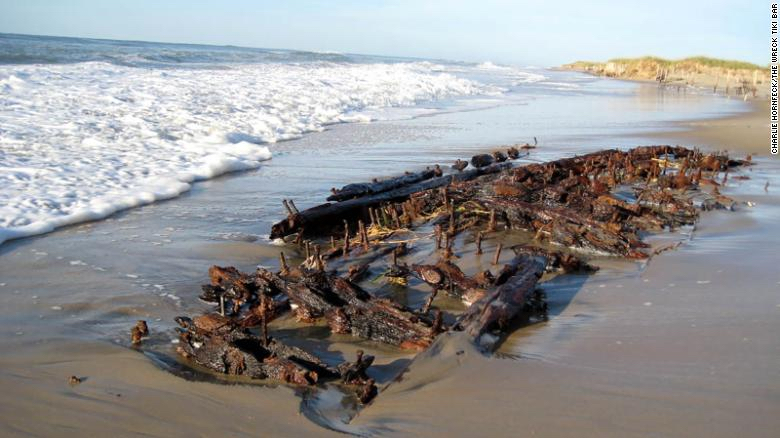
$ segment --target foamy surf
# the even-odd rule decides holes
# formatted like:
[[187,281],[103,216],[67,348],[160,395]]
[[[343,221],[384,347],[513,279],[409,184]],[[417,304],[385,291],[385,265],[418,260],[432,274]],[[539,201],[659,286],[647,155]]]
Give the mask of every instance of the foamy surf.
[[370,121],[373,113],[382,108],[415,106],[419,103],[486,92],[486,86],[443,72],[440,65],[424,62],[374,63],[336,63],[330,62],[234,64],[217,68],[142,68],[95,61],[66,64],[0,65],[0,187],[0,241],[50,232],[59,227],[102,218],[122,210],[177,196],[190,189],[192,182],[234,171],[256,168],[271,157],[271,151],[264,144],[295,138],[333,123]]

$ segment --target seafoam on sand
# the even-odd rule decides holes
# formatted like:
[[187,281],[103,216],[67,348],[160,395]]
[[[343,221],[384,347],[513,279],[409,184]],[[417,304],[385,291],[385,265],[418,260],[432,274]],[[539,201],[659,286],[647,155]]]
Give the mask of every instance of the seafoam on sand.
[[0,71],[0,241],[47,232],[64,225],[104,217],[120,210],[176,196],[189,189],[192,182],[228,172],[254,168],[273,154],[266,144],[323,129],[326,124],[370,120],[365,111],[384,107],[411,106],[425,101],[486,92],[481,84],[443,72],[433,63],[421,62],[350,64],[324,62],[300,64],[244,64],[206,68],[138,68],[99,62],[65,64],[3,65]]

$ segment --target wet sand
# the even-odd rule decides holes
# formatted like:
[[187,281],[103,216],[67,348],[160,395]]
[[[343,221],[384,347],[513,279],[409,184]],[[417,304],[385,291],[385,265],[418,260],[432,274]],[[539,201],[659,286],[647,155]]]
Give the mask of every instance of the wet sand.
[[[761,194],[761,184],[754,184],[742,198],[757,203],[754,209],[706,214],[690,240],[680,248],[653,258],[647,265],[605,267],[592,277],[566,278],[544,285],[551,307],[551,320],[517,330],[504,345],[497,357],[485,357],[457,341],[444,341],[443,352],[412,367],[402,383],[392,386],[354,422],[373,430],[387,427],[395,431],[390,435],[517,436],[669,437],[728,436],[772,437],[780,426],[776,413],[780,407],[780,342],[776,335],[780,321],[780,275],[772,269],[778,239],[774,229],[780,214],[778,196]],[[768,165],[762,172],[772,171],[773,182],[780,167]],[[458,357],[458,348],[467,352]]]
[[[173,351],[173,316],[203,311],[207,306],[196,299],[210,263],[231,264],[245,270],[262,263],[273,267],[279,249],[263,240],[271,222],[281,215],[281,198],[294,194],[301,209],[320,200],[328,187],[452,159],[530,135],[520,106],[490,109],[483,114],[453,114],[398,123],[344,126],[276,147],[273,163],[254,172],[208,181],[181,198],[116,215],[111,218],[0,246],[0,403],[0,434],[7,436],[140,435],[163,436],[326,436],[337,433],[323,427],[322,418],[333,419],[332,412],[312,412],[295,388],[282,385],[226,384],[183,378],[149,355],[129,348],[128,330],[138,318],[150,324],[149,351]],[[378,355],[376,376],[383,389],[378,399],[347,426],[337,422],[329,426],[357,434],[391,436],[772,436],[780,427],[780,366],[780,276],[775,269],[780,201],[773,187],[780,187],[780,166],[773,159],[759,156],[748,181],[732,181],[722,192],[757,204],[736,211],[704,213],[699,226],[657,239],[684,239],[685,245],[640,264],[600,259],[601,271],[594,275],[561,277],[544,285],[550,305],[550,320],[518,329],[495,356],[482,356],[456,335],[443,338],[431,350],[416,358],[399,382],[392,382],[394,374],[409,365],[413,355],[348,338],[329,336],[316,328],[301,332],[283,325],[274,327],[278,336],[297,337],[331,362],[350,358],[359,347]],[[574,114],[560,114],[561,120],[573,120],[558,137],[556,119],[550,118],[545,144],[534,159],[609,146],[629,146],[657,140],[646,132],[627,134],[637,125],[601,128],[576,123]],[[599,110],[621,112],[636,106],[662,112],[669,103],[646,89],[625,100],[612,99]],[[597,101],[587,96],[571,105],[578,112]],[[318,400],[313,409],[333,410],[336,401]],[[673,132],[658,140],[689,145]],[[72,374],[86,379],[73,387],[66,382]],[[723,149],[701,137],[696,145]]]
[[699,121],[683,122],[676,124],[683,131],[674,133],[664,132],[658,134],[658,138],[673,138],[682,144],[699,145],[717,149],[761,155],[770,156],[769,100],[750,100],[750,111],[739,115]]
[[[730,184],[723,191],[739,200],[755,203],[754,207],[743,206],[736,212],[707,212],[695,229],[660,238],[682,239],[686,242],[675,251],[666,252],[645,263],[607,262],[596,275],[561,277],[543,285],[550,303],[551,320],[522,328],[513,334],[494,357],[484,357],[455,335],[437,342],[441,350],[427,353],[414,363],[402,382],[390,386],[353,424],[395,435],[618,437],[775,436],[780,427],[776,414],[780,408],[780,339],[775,335],[780,327],[780,275],[773,268],[780,239],[776,229],[780,213],[780,198],[775,191],[763,192],[765,181],[772,187],[780,183],[778,161],[759,158],[757,167],[745,173],[752,179]],[[763,130],[742,127],[750,117],[742,115],[710,122],[715,126],[740,126],[753,145],[766,140]],[[710,130],[698,138],[693,130],[685,138],[705,147],[722,148],[721,143],[709,144]],[[676,133],[663,138],[674,141]]]

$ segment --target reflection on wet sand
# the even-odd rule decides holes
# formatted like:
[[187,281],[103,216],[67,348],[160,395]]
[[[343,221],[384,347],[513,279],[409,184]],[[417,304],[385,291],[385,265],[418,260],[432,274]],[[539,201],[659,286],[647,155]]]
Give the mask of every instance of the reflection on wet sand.
[[[746,181],[730,181],[724,192],[757,205],[736,212],[707,214],[685,244],[642,265],[600,261],[601,272],[589,277],[563,277],[544,286],[550,306],[550,320],[521,328],[506,341],[497,356],[484,356],[458,337],[448,338],[410,363],[411,355],[377,348],[377,379],[388,384],[378,399],[345,427],[338,418],[342,397],[326,390],[300,395],[291,386],[227,385],[182,378],[166,369],[182,363],[151,358],[129,347],[129,329],[139,318],[149,321],[151,344],[171,353],[175,347],[174,317],[208,309],[196,298],[210,264],[231,265],[249,271],[260,265],[275,266],[279,249],[263,237],[282,212],[281,199],[293,196],[301,209],[318,202],[330,187],[468,156],[476,151],[538,135],[543,145],[533,158],[542,160],[577,151],[650,142],[628,132],[656,127],[641,124],[642,112],[617,128],[610,121],[635,105],[617,98],[589,96],[570,104],[570,114],[561,114],[562,103],[554,99],[463,114],[457,113],[384,124],[342,126],[276,147],[273,160],[259,170],[203,182],[181,198],[118,214],[104,221],[75,226],[44,236],[0,245],[0,374],[2,435],[101,435],[112,429],[117,434],[235,436],[332,434],[328,427],[352,432],[402,436],[440,435],[545,436],[770,436],[778,425],[778,325],[780,279],[774,268],[780,202],[771,187],[780,187],[776,164],[760,158]],[[351,357],[366,344],[347,336],[328,337],[315,326],[307,331],[281,323],[273,328],[279,337],[298,340],[333,362]],[[660,108],[650,105],[643,111],[680,111],[680,118],[717,104],[707,100],[687,112],[668,100]],[[406,297],[410,303],[421,305],[425,292]],[[556,135],[559,117],[572,123]],[[68,385],[71,374],[85,379],[80,385]],[[390,378],[409,365],[398,383]],[[398,130],[405,132],[404,142],[394,142]],[[580,127],[578,113],[590,112]],[[605,113],[591,110],[600,101]]]

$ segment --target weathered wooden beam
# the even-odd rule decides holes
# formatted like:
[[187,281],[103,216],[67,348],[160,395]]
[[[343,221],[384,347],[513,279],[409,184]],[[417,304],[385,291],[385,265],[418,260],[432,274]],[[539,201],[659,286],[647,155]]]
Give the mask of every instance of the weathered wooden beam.
[[524,309],[545,269],[546,261],[544,257],[537,257],[526,255],[519,255],[514,263],[517,267],[515,274],[510,277],[501,285],[471,305],[458,319],[455,326],[469,334],[477,344],[489,350],[493,349],[500,338],[489,332],[497,330],[504,333],[508,326]]
[[356,223],[356,219],[368,219],[367,208],[379,206],[384,203],[403,201],[409,198],[412,194],[444,186],[453,182],[468,181],[483,175],[492,174],[510,168],[512,164],[508,162],[434,178],[380,193],[348,200],[342,202],[322,204],[289,216],[285,219],[273,225],[270,235],[271,238],[281,238],[291,234],[303,231],[308,234],[315,235],[329,234],[335,227],[341,225],[343,220],[350,218],[350,223]]
[[332,194],[326,199],[329,201],[336,201],[338,202],[359,197],[380,193],[392,190],[433,178],[437,172],[431,169],[427,169],[416,173],[408,173],[404,175],[384,180],[367,183],[357,183],[349,184],[339,189],[332,189]]

